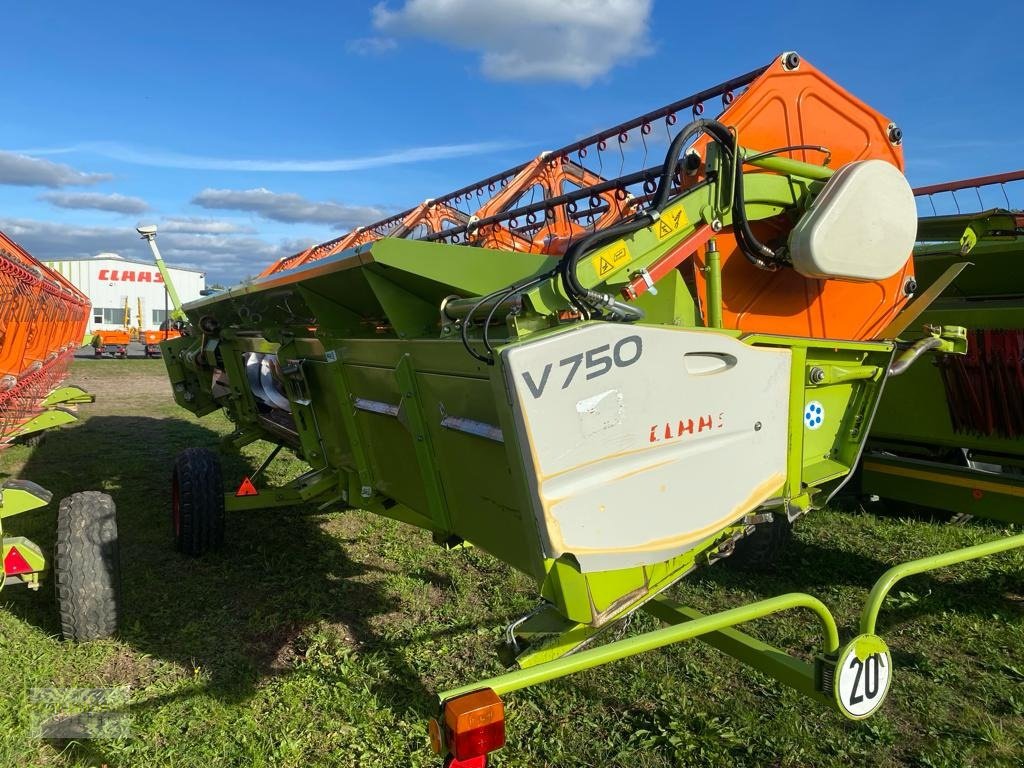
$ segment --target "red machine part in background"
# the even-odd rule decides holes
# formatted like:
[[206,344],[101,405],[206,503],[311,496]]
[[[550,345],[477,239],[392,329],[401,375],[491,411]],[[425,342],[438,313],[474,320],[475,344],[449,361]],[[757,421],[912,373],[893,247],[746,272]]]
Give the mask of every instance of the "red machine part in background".
[[954,430],[959,433],[1014,439],[1024,437],[1024,330],[993,330],[969,330],[968,339],[968,353],[964,356],[945,356],[939,359],[939,365],[946,391],[951,422]]
[[45,267],[5,235],[0,232],[0,447],[24,424],[41,410],[41,403],[64,379],[73,354],[83,340],[89,317],[90,303],[87,297],[62,276]]

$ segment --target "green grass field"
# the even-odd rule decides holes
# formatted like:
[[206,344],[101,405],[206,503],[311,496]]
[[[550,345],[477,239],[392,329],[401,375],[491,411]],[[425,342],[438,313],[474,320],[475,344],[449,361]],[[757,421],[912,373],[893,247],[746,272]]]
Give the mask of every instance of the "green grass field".
[[[49,435],[41,446],[6,451],[0,475],[31,478],[61,497],[77,490],[102,489],[113,495],[118,506],[125,608],[119,639],[76,646],[60,642],[50,582],[36,595],[13,587],[0,592],[0,766],[435,766],[424,724],[432,711],[432,692],[502,671],[497,652],[504,625],[536,604],[528,581],[481,551],[443,552],[423,532],[358,512],[276,511],[229,515],[226,550],[200,560],[184,559],[170,548],[169,481],[173,457],[188,445],[215,446],[229,424],[220,414],[199,421],[174,406],[160,361],[76,361],[71,379],[98,395],[78,424]],[[1018,766],[1024,763],[1024,553],[1016,552],[908,580],[889,601],[878,628],[892,648],[896,677],[882,713],[861,724],[847,722],[698,642],[665,649],[507,697],[509,744],[491,760],[497,766]],[[769,574],[751,575],[717,564],[674,588],[671,596],[706,612],[796,589],[816,594],[834,610],[849,638],[869,586],[892,563],[997,537],[1006,529],[980,522],[959,526],[825,511],[804,519],[785,559]],[[131,736],[117,741],[57,742],[33,739],[31,689],[48,686],[76,688],[131,686]],[[810,654],[817,639],[812,616],[794,614],[749,625],[749,632],[780,646]],[[45,510],[7,520],[6,531],[53,547],[56,503]],[[254,446],[225,467],[235,483],[262,452]],[[295,460],[278,459],[270,476],[277,479],[301,469]],[[638,615],[620,633],[654,627],[653,620]]]

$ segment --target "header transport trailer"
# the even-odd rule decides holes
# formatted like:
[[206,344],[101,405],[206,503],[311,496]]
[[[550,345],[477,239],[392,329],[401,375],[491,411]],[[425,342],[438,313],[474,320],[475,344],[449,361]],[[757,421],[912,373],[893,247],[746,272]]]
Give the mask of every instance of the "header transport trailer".
[[924,187],[916,191],[926,214],[920,220],[914,265],[919,285],[926,291],[952,263],[968,259],[972,265],[947,286],[919,319],[925,325],[935,327],[947,322],[962,322],[969,327],[967,356],[947,356],[914,368],[886,389],[862,465],[860,493],[904,504],[1020,524],[1024,519],[1024,316],[1024,170]]
[[[61,275],[41,264],[27,252],[0,232],[0,454],[14,442],[33,442],[43,431],[75,421],[77,405],[93,402],[93,397],[76,386],[62,385],[88,322],[90,305],[86,296]],[[115,511],[112,499],[106,494],[85,491],[61,500],[58,512],[56,554],[53,563],[62,632],[67,639],[86,640],[107,636],[116,630],[119,607],[119,576]],[[40,547],[24,537],[2,535],[4,519],[48,505],[53,495],[32,481],[6,477],[0,478],[0,551],[2,558],[0,586],[19,584],[36,591],[50,563]]]
[[[962,354],[965,330],[947,325],[910,344],[898,338],[921,311],[910,257],[918,222],[913,194],[904,177],[900,129],[791,52],[756,70],[269,266],[259,279],[186,306],[186,336],[162,344],[176,402],[199,416],[223,409],[235,425],[234,446],[264,441],[273,447],[263,465],[235,492],[224,493],[218,456],[201,448],[183,451],[174,468],[172,516],[177,548],[195,556],[222,544],[226,511],[303,504],[364,509],[427,529],[445,547],[472,543],[533,578],[541,601],[506,630],[520,669],[439,694],[439,712],[430,729],[433,745],[450,765],[481,765],[505,740],[502,694],[696,636],[851,718],[867,717],[882,703],[892,679],[892,659],[873,625],[887,593],[904,571],[883,577],[867,602],[859,636],[841,644],[834,617],[816,597],[794,592],[704,617],[660,594],[687,573],[726,557],[746,535],[821,507],[842,487],[858,460],[885,381],[925,353]],[[822,625],[821,647],[812,662],[766,645],[734,628],[745,622],[794,607],[812,610]],[[586,649],[599,633],[640,608],[667,622],[662,629]],[[285,487],[260,487],[260,473],[283,446],[302,458],[310,470]],[[902,566],[910,572],[988,553],[976,548]],[[713,99],[724,107],[717,120],[701,116]],[[662,136],[658,161],[649,158],[655,130]],[[963,267],[956,263],[936,284],[944,284]]]

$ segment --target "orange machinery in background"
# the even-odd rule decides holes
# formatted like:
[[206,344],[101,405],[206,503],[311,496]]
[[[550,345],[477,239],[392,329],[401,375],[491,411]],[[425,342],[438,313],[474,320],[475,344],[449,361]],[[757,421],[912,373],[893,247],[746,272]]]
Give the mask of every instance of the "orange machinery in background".
[[[85,295],[61,275],[45,266],[0,232],[0,449],[41,436],[44,431],[75,421],[77,405],[93,402],[93,396],[76,386],[62,384],[89,322],[90,302]],[[44,575],[52,569],[61,633],[68,640],[86,641],[109,636],[116,631],[120,613],[120,586],[115,504],[109,495],[94,491],[78,492],[61,500],[56,511],[56,540],[51,555],[26,536],[12,536],[3,530],[8,518],[47,506],[53,497],[50,491],[27,479],[4,477],[0,479],[0,589],[16,585],[38,592]]]
[[[795,54],[786,53],[771,64],[538,157],[529,162],[271,264],[259,275],[264,277],[365,245],[387,236],[466,244],[504,250],[559,254],[583,234],[607,228],[646,208],[662,168],[648,164],[648,153],[655,162],[685,121],[681,112],[700,117],[711,100],[720,98],[722,109],[717,119],[738,134],[738,144],[785,159],[822,163],[835,170],[855,160],[880,159],[903,170],[902,133],[897,125],[846,91]],[[886,280],[862,282],[808,278],[791,268],[761,269],[747,259],[730,231],[715,235],[721,260],[724,326],[742,331],[852,340],[875,339],[906,303],[915,288],[909,251],[905,266]],[[675,265],[707,307],[706,270],[702,251],[703,239]],[[751,227],[758,240],[778,248],[792,227],[781,213],[756,222]],[[676,174],[677,189],[705,182],[699,163],[688,169],[683,162]],[[705,135],[694,142],[688,152],[699,157],[709,142]]]
[[48,408],[60,405],[49,401],[54,391],[66,376],[69,364],[84,335],[89,317],[90,304],[88,298],[60,274],[45,267],[9,238],[0,232],[0,448],[15,437],[34,431],[32,425]]

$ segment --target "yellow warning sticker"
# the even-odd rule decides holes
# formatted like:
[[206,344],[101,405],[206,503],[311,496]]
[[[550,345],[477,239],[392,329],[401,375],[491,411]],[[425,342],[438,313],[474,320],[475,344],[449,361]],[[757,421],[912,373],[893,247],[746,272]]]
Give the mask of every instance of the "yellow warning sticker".
[[603,278],[611,274],[630,261],[630,256],[628,250],[625,245],[616,244],[597,253],[591,260],[596,273],[599,278]]
[[689,223],[682,205],[675,209],[667,212],[656,222],[653,228],[658,240],[661,241],[674,234]]

